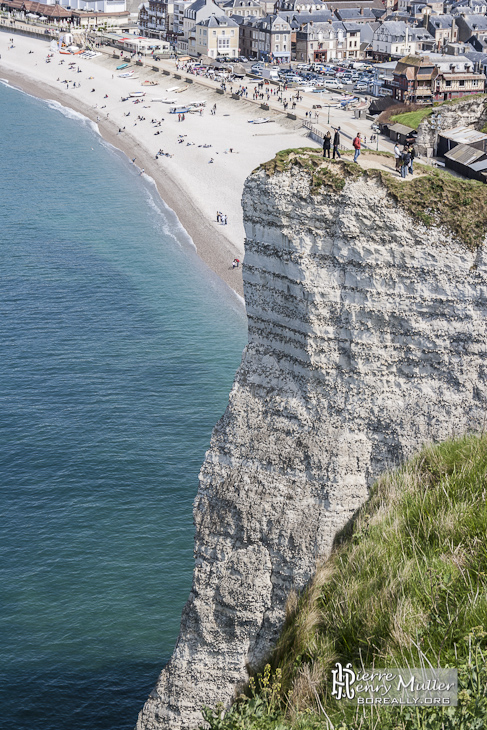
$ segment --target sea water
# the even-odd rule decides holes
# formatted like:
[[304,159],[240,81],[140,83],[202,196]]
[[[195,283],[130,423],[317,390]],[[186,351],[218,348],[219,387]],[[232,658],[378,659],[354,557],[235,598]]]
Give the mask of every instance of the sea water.
[[119,730],[131,728],[177,638],[180,615],[191,586],[193,537],[192,508],[198,473],[214,425],[223,412],[246,337],[246,323],[242,304],[200,263],[186,234],[158,197],[154,188],[122,154],[105,144],[87,120],[0,84],[0,469],[2,527],[0,533],[0,726],[24,730]]

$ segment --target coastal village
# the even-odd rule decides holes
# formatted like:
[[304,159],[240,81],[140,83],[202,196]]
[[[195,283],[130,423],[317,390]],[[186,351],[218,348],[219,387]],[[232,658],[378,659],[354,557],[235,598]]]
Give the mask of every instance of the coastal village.
[[[426,3],[402,0],[342,0],[325,3],[318,0],[222,0],[153,0],[130,6],[130,0],[64,0],[60,3],[39,3],[28,0],[4,0],[0,4],[0,28],[39,38],[43,35],[58,43],[59,48],[90,52],[115,59],[114,70],[123,70],[126,78],[134,77],[135,65],[151,72],[145,83],[162,86],[162,80],[153,79],[154,72],[166,74],[176,71],[184,83],[197,82],[233,99],[257,102],[263,114],[252,121],[269,122],[268,112],[279,111],[292,120],[305,125],[311,143],[351,146],[361,145],[361,150],[389,151],[396,157],[395,169],[401,173],[398,148],[415,158],[438,158],[436,163],[470,179],[487,180],[487,136],[480,121],[482,112],[461,117],[447,129],[439,105],[485,93],[487,59],[487,1],[465,0]],[[209,108],[192,109],[185,99],[170,93],[179,121],[190,113],[209,113]],[[419,125],[424,119],[430,123],[429,139],[415,145]]]

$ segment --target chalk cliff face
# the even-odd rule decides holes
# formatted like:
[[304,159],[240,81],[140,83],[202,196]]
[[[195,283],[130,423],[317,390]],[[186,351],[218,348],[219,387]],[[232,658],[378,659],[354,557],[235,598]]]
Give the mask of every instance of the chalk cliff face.
[[440,130],[447,130],[459,126],[472,126],[480,131],[487,123],[487,97],[474,95],[463,99],[452,104],[445,104],[435,108],[435,113],[422,121],[419,126],[415,145],[418,155],[430,157],[434,155],[437,138],[436,127]]
[[486,391],[486,354],[487,275],[485,251],[469,252],[443,230],[426,230],[397,206],[380,182],[363,178],[348,181],[340,193],[324,188],[312,195],[309,174],[297,168],[268,177],[263,170],[247,179],[243,199],[246,232],[245,293],[250,335],[223,417],[216,426],[202,470],[194,510],[196,532],[193,588],[183,614],[178,645],[139,717],[138,730],[197,728],[202,706],[231,701],[238,685],[247,679],[247,666],[256,666],[271,648],[283,622],[286,597],[292,587],[302,588],[313,573],[317,559],[328,555],[334,536],[366,498],[369,485],[380,472],[404,459],[426,442],[477,428],[484,420]]

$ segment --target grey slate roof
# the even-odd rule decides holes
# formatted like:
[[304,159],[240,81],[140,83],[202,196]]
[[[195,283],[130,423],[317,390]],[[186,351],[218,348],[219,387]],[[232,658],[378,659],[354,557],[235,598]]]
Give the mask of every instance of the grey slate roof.
[[336,15],[339,19],[343,21],[364,20],[368,19],[373,21],[377,16],[373,12],[371,8],[365,8],[351,7],[349,8],[338,8],[336,11]]
[[453,16],[449,14],[445,14],[441,15],[436,15],[430,16],[429,24],[434,28],[443,29],[451,28],[453,24]]
[[228,17],[223,15],[219,16],[211,15],[211,16],[197,24],[200,26],[203,26],[211,28],[224,27],[238,27],[238,25],[235,21]]

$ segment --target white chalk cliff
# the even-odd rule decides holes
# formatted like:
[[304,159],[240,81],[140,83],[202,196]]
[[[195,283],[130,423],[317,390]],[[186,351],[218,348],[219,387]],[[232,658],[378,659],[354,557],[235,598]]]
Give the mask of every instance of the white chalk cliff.
[[349,179],[340,192],[324,187],[312,194],[310,173],[297,167],[269,176],[262,170],[248,177],[243,196],[246,243],[244,278],[250,336],[223,417],[215,428],[202,469],[194,510],[196,531],[193,587],[184,611],[177,646],[138,718],[137,730],[196,728],[201,721],[201,706],[231,701],[239,684],[247,680],[247,666],[256,666],[272,648],[282,625],[286,599],[291,587],[302,588],[313,573],[317,559],[328,555],[335,535],[367,497],[368,488],[380,472],[402,461],[426,443],[482,427],[485,421],[487,277],[485,249],[470,251],[443,228],[425,229],[396,203],[379,180],[368,178]]

